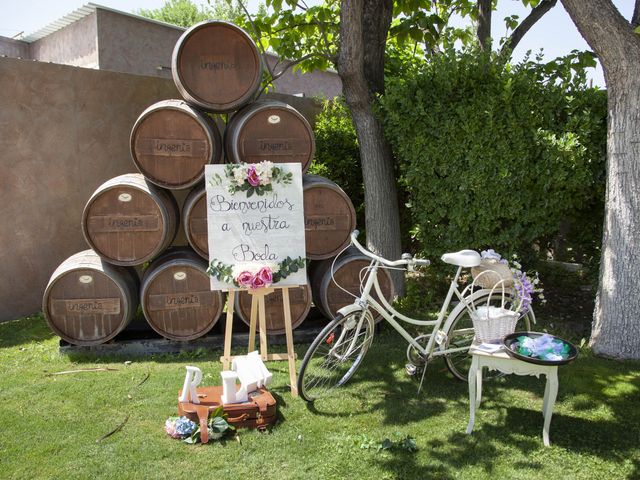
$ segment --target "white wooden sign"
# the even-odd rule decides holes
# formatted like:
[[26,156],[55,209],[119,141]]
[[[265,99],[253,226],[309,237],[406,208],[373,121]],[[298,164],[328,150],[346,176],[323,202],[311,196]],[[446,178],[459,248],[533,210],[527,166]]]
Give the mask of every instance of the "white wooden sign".
[[297,163],[274,164],[267,161],[255,164],[206,165],[205,171],[207,206],[208,238],[211,284],[212,289],[224,291],[237,288],[259,288],[273,286],[294,286],[307,284],[301,164]]

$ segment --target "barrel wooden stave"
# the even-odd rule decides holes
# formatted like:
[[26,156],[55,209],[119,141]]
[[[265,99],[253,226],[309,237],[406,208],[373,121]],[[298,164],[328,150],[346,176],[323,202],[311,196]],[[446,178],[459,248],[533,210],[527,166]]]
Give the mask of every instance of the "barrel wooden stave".
[[283,102],[272,100],[254,102],[236,113],[231,119],[225,131],[225,149],[228,163],[257,163],[264,160],[268,160],[274,163],[300,163],[304,174],[308,170],[315,152],[315,139],[312,128],[304,116],[291,106]]
[[208,230],[207,219],[206,190],[204,184],[194,188],[185,199],[182,211],[182,218],[183,228],[188,242],[195,252],[203,258],[208,260]]
[[[360,272],[371,264],[371,259],[361,253],[354,247],[349,247],[344,253],[335,259],[328,259],[317,262],[312,262],[310,269],[310,282],[314,303],[326,318],[333,318],[339,309],[354,303],[355,298],[360,296]],[[380,268],[377,273],[381,289],[387,301],[391,302],[395,294],[392,280],[387,270]],[[380,301],[374,289],[372,293],[375,300]],[[375,321],[380,321],[383,317],[377,316]],[[332,270],[335,283],[332,278]],[[340,288],[344,288],[348,293]]]
[[220,163],[222,151],[221,138],[218,127],[212,118],[181,100],[172,99],[158,102],[150,106],[139,116],[131,132],[130,147],[133,161],[137,168],[151,182],[163,188],[176,189],[189,188],[204,178],[204,165],[214,163]]
[[349,244],[351,232],[355,229],[356,219],[354,206],[347,194],[336,184],[330,180],[317,175],[304,175],[303,182],[306,250],[308,259],[319,260],[334,257]]
[[[268,334],[285,334],[284,312],[284,307],[282,289],[276,288],[274,292],[264,297],[265,301],[266,327]],[[307,284],[302,286],[294,287],[289,287],[289,294],[291,309],[292,328],[295,329],[305,320],[311,307],[312,299],[311,287]],[[236,294],[235,307],[235,311],[243,322],[250,326],[251,313],[252,295],[245,290],[241,290]],[[256,321],[256,328],[259,333],[260,330],[259,321]]]
[[254,99],[260,87],[263,67],[261,57],[255,44],[251,38],[245,31],[233,24],[221,21],[206,21],[195,25],[184,32],[175,45],[172,57],[172,75],[178,91],[187,102],[213,112],[231,112]]
[[210,279],[206,271],[207,263],[189,248],[177,248],[170,250],[154,261],[145,272],[141,283],[140,294],[143,313],[149,324],[157,333],[169,339],[183,341],[196,339],[206,334],[219,320],[224,305],[222,292],[210,290]]
[[102,257],[110,263],[125,266],[139,265],[153,259],[168,247],[177,233],[179,212],[175,200],[170,193],[151,184],[140,174],[126,174],[111,179],[98,187],[85,206],[82,219],[82,230],[88,244]]
[[50,328],[60,337],[71,344],[84,346],[97,345],[111,340],[126,327],[134,316],[138,305],[138,278],[132,269],[111,265],[105,262],[92,250],[86,250],[69,257],[53,272],[43,295],[43,313]]

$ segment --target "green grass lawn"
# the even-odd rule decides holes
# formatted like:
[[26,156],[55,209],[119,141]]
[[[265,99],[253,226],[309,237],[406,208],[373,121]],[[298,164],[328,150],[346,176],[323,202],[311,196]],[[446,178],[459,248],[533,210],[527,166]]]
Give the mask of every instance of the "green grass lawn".
[[[41,316],[0,324],[0,478],[137,478],[255,478],[259,476],[282,479],[363,478],[404,478],[579,479],[640,478],[640,364],[595,358],[584,349],[576,362],[560,368],[560,390],[551,426],[551,448],[543,447],[541,406],[545,380],[510,376],[485,383],[483,404],[478,413],[474,434],[465,435],[468,412],[467,384],[453,380],[440,360],[433,363],[426,374],[426,390],[416,398],[417,381],[404,375],[404,343],[392,331],[380,334],[353,380],[335,397],[311,407],[288,394],[286,362],[267,364],[274,374],[273,390],[279,401],[279,424],[268,433],[242,430],[237,441],[191,446],[170,438],[162,431],[165,418],[176,414],[177,391],[182,385],[185,364],[198,365],[205,373],[204,384],[219,383],[219,351],[196,357],[176,355],[145,358],[98,358],[62,355],[58,351],[58,338],[52,335]],[[412,453],[399,448],[378,450],[383,439],[398,440],[409,435],[415,439],[419,451]],[[117,371],[91,372],[52,376],[53,371],[109,366]],[[98,439],[118,426],[129,415],[129,419],[120,431],[98,443]],[[297,351],[301,358],[307,346],[298,346]]]

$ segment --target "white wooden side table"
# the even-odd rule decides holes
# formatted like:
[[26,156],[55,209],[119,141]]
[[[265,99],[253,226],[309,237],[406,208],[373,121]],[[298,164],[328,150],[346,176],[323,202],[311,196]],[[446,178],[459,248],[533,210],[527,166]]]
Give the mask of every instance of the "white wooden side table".
[[486,367],[490,370],[496,370],[506,374],[514,374],[524,376],[529,375],[538,377],[542,374],[546,376],[546,384],[543,403],[543,415],[544,419],[543,432],[543,441],[545,446],[549,446],[549,432],[552,413],[556,398],[558,389],[557,365],[553,366],[539,365],[519,360],[509,356],[503,349],[491,353],[479,350],[477,345],[472,345],[468,353],[472,356],[472,362],[468,377],[469,383],[470,417],[466,433],[471,434],[475,420],[475,411],[480,406],[482,393],[482,376],[483,368]]

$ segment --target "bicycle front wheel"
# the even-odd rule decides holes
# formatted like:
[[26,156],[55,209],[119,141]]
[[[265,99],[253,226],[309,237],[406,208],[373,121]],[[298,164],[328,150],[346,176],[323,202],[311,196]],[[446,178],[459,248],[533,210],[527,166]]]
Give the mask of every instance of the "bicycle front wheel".
[[345,316],[339,315],[324,328],[314,340],[306,353],[301,366],[297,382],[299,396],[309,402],[328,395],[336,388],[346,383],[352,376],[360,364],[372,341],[374,332],[374,322],[372,314],[367,310],[352,312]]
[[[467,352],[472,343],[475,335],[472,320],[467,309],[465,307],[452,322],[448,331],[446,332],[447,336],[444,346],[445,349],[461,349],[444,356],[446,364],[450,372],[457,378],[463,381],[468,381],[468,374],[471,364],[471,357]],[[533,317],[533,313],[530,308],[518,321],[516,329],[530,330]],[[500,302],[499,295],[494,294],[497,302]],[[487,372],[485,379],[493,374]]]

